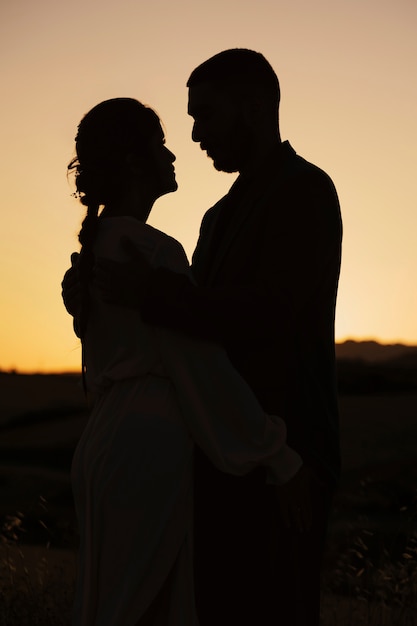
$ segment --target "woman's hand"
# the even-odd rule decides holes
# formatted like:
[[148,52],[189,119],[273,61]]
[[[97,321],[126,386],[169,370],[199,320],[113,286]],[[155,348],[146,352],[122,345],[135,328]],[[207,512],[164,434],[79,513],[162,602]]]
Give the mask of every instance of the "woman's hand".
[[79,253],[75,252],[71,254],[71,267],[66,272],[61,284],[62,290],[61,294],[66,309],[71,316],[76,317],[80,314],[82,296],[81,295],[81,289],[78,272]]

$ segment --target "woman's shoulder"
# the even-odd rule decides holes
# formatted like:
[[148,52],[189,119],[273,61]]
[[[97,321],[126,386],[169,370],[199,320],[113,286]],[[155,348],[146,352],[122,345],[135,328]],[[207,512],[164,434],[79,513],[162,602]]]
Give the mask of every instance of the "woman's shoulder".
[[174,271],[179,272],[189,271],[189,263],[184,249],[180,242],[173,237],[149,225],[148,225],[150,237],[154,237],[158,245],[155,249],[152,261],[153,267],[166,267]]
[[126,216],[103,219],[100,228],[100,237],[102,244],[106,247],[110,246],[114,251],[118,250],[117,256],[120,256],[123,246],[123,240],[128,239],[147,257],[149,261],[154,267],[161,266],[165,266],[173,268],[173,265],[178,266],[177,272],[189,265],[185,252],[181,244],[175,238],[152,226],[150,224],[144,223],[132,217]]

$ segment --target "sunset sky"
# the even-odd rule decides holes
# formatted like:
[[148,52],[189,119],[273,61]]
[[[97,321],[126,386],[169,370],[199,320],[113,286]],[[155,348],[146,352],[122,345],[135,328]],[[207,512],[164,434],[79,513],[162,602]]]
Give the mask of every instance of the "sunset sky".
[[0,39],[2,70],[0,181],[2,212],[0,281],[1,313],[0,336],[0,369],[24,371],[65,371],[79,369],[80,347],[61,301],[60,284],[72,251],[78,249],[77,236],[84,209],[71,195],[73,189],[66,177],[66,167],[73,154],[76,128],[83,115],[98,102],[116,96],[132,96],[154,107],[164,122],[168,147],[175,152],[179,191],[159,200],[148,221],[180,240],[191,257],[203,213],[227,191],[236,176],[216,172],[204,153],[190,140],[192,121],[187,115],[187,78],[194,67],[223,48],[246,47],[263,52],[278,74],[282,90],[281,133],[301,155],[328,171],[338,190],[344,221],[344,245],[336,324],[336,340],[373,338],[385,343],[417,343],[417,156],[417,3],[413,0],[182,0],[72,0],[68,3],[49,0],[2,0],[0,12]]

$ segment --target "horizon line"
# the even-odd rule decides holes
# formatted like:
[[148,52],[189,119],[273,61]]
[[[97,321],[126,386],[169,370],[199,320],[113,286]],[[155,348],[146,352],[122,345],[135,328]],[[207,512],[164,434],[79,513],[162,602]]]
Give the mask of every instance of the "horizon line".
[[[4,368],[0,366],[0,374],[11,374],[34,375],[81,375],[81,364],[80,368],[58,369],[59,368],[45,369],[20,369],[16,366],[12,366]],[[383,340],[373,337],[357,338],[347,337],[345,338],[337,339],[334,345],[340,345],[348,342],[357,343],[376,343],[383,347],[401,346],[413,348],[417,348],[417,342],[410,342],[406,340]]]

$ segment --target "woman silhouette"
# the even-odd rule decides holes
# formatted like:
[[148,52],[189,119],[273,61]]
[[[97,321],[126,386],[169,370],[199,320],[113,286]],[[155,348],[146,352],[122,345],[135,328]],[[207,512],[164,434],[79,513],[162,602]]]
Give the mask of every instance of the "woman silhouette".
[[83,348],[83,368],[86,388],[95,398],[89,421],[76,449],[72,466],[72,483],[80,534],[79,563],[73,621],[73,626],[196,626],[192,565],[192,482],[194,445],[200,446],[219,469],[239,476],[263,465],[271,483],[284,483],[294,476],[302,465],[300,457],[285,444],[286,430],[282,419],[266,416],[249,388],[232,367],[224,351],[216,345],[195,340],[164,329],[144,325],[139,312],[102,301],[94,281],[94,263],[97,256],[123,262],[126,257],[122,241],[130,240],[154,267],[163,266],[188,275],[189,265],[180,243],[145,223],[156,199],[177,189],[173,164],[175,157],[167,148],[157,113],[132,98],[116,98],[97,105],[81,120],[76,139],[76,156],[67,167],[75,173],[77,195],[88,210],[79,235],[81,250],[77,266],[83,300],[76,321]]

